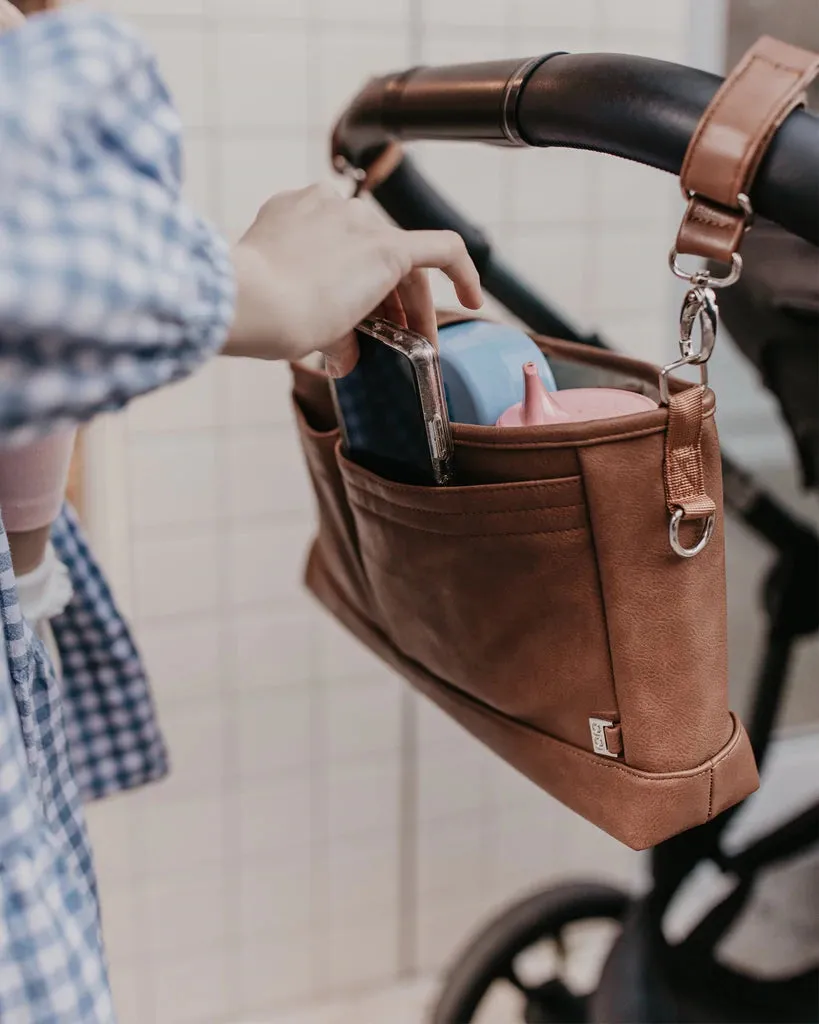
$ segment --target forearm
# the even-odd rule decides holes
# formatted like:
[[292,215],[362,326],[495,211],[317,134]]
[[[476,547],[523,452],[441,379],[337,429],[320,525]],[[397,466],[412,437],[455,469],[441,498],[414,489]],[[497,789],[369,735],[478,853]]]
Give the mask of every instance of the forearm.
[[37,567],[42,561],[51,525],[58,515],[64,499],[75,436],[75,430],[62,430],[25,446],[0,449],[0,509],[9,538],[15,574],[27,573]]
[[281,323],[287,319],[287,301],[293,297],[285,294],[280,275],[271,272],[271,268],[251,246],[240,243],[231,248],[231,257],[235,286],[235,301],[231,325],[221,351],[221,355],[269,360],[287,359],[293,356],[281,331]]
[[25,575],[40,566],[43,560],[51,531],[51,523],[33,530],[20,532],[8,531],[8,539],[15,576]]

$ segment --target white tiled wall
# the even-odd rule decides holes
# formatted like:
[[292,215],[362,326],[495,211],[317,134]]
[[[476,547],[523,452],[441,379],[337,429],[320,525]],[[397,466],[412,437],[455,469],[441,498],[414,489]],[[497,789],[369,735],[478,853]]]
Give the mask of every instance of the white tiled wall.
[[[91,443],[91,525],[149,662],[175,766],[169,782],[91,809],[115,987],[124,1024],[169,1024],[285,1020],[295,1004],[441,965],[476,922],[525,886],[582,872],[621,878],[634,875],[634,857],[563,810],[477,746],[431,707],[406,695],[399,682],[315,610],[298,583],[313,514],[287,408],[287,374],[282,367],[234,363],[210,366],[193,380],[145,400],[95,428]],[[415,63],[461,61],[555,50],[619,49],[685,59],[685,6],[644,0],[145,0],[105,0],[105,7],[130,18],[154,44],[186,123],[189,196],[234,237],[270,193],[326,176],[328,126],[346,98],[371,72]],[[669,278],[664,265],[679,195],[663,176],[590,154],[418,146],[420,159],[471,215],[489,228],[514,263],[585,328],[600,324],[623,347],[643,354],[670,351]]]

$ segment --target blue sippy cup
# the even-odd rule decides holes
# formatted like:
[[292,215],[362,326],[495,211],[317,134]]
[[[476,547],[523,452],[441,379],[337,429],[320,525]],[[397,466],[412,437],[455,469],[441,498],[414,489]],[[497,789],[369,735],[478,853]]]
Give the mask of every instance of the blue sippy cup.
[[550,392],[558,389],[546,358],[534,342],[520,329],[507,325],[480,320],[475,320],[447,325],[439,330],[440,362],[449,414],[451,422],[481,425],[495,425],[500,415],[521,399],[521,365],[532,362],[536,367],[543,385]]

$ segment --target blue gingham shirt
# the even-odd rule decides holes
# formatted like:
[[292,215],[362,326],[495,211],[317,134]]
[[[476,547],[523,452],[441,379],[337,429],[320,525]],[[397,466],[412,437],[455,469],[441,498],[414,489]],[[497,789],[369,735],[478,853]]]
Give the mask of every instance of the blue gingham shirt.
[[[32,18],[26,26],[0,37],[0,443],[23,443],[62,424],[77,423],[187,374],[222,345],[232,313],[234,292],[229,256],[223,240],[185,206],[180,197],[181,160],[179,124],[149,52],[130,31],[111,18],[76,8]],[[6,658],[0,658],[0,1021],[4,1024],[100,1024],[115,1020],[100,933],[95,881],[81,801],[161,775],[166,761],[139,658],[69,508],[54,526],[53,543],[72,574],[76,597],[52,627],[63,659],[65,682],[59,688],[43,648],[21,616],[5,532],[0,522],[0,607]]]

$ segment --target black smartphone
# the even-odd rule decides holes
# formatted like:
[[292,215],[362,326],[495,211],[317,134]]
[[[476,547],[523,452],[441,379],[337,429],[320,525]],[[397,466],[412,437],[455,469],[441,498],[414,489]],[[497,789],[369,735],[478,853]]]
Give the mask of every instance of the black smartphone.
[[427,486],[446,485],[452,478],[453,444],[438,355],[435,345],[421,335],[382,319],[369,319],[361,323],[356,330],[360,353],[356,368],[345,377],[333,380],[333,390],[345,453],[350,459],[377,474],[393,481]]

